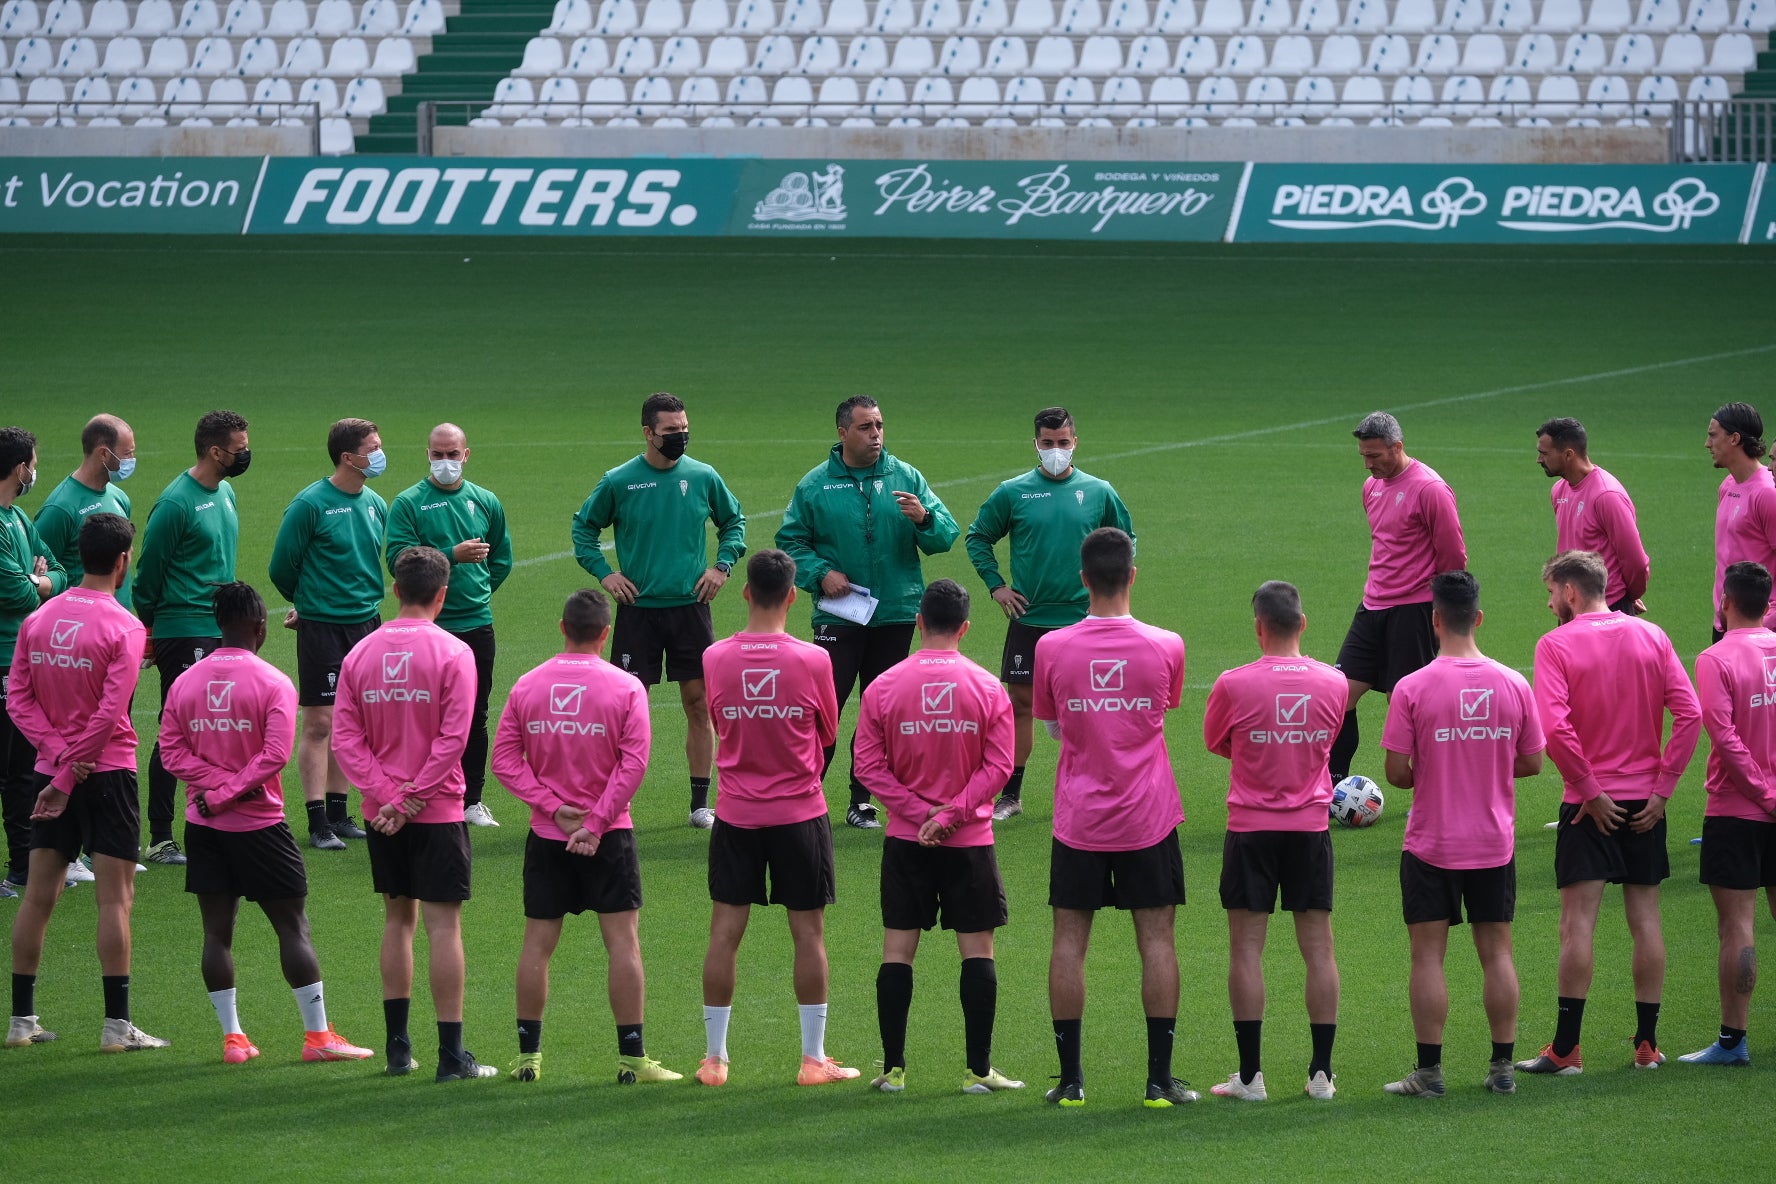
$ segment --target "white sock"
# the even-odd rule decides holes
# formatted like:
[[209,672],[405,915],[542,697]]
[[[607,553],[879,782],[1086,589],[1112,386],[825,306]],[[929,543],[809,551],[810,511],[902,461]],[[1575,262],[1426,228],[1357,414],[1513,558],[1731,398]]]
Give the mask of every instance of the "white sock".
[[305,1030],[311,1032],[324,1032],[328,1030],[322,983],[318,981],[311,985],[293,988],[293,994],[300,1010]]
[[827,1016],[827,1003],[808,1005],[798,1005],[802,1036],[802,1056],[825,1060],[824,1039]]
[[731,1006],[718,1006],[705,1005],[703,1009],[706,1032],[706,1055],[728,1059],[727,1034],[731,1013]]
[[238,1017],[235,987],[223,990],[209,992],[209,997],[225,1035],[243,1033]]

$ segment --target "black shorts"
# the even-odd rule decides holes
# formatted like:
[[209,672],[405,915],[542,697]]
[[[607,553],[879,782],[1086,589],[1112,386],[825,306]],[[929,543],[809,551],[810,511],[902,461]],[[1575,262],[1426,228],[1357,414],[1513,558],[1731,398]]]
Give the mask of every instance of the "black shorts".
[[380,894],[438,903],[462,902],[470,899],[471,857],[466,822],[406,823],[394,836],[386,836],[371,828],[366,839],[374,890]]
[[640,872],[633,829],[612,829],[602,836],[595,856],[588,857],[568,852],[566,840],[550,840],[530,831],[527,836],[523,869],[524,916],[535,920],[559,920],[569,913],[618,913],[640,909],[642,902]]
[[1620,612],[1630,616],[1636,616],[1640,615],[1635,606],[1636,598],[1625,595],[1614,603],[1607,606],[1611,612]]
[[172,685],[178,676],[223,645],[220,636],[206,637],[156,637],[153,642],[154,662],[160,681],[160,701],[163,709]]
[[1229,832],[1225,835],[1220,890],[1223,909],[1274,913],[1280,888],[1283,911],[1331,910],[1333,899],[1334,877],[1333,850],[1328,830],[1312,832],[1278,831]]
[[[1596,880],[1631,885],[1657,885],[1671,874],[1666,844],[1667,824],[1663,816],[1653,828],[1644,834],[1635,833],[1625,821],[1609,834],[1604,834],[1590,817],[1579,818],[1580,805],[1563,802],[1559,808],[1555,858],[1556,885],[1562,888],[1577,883]],[[1630,818],[1645,806],[1645,799],[1631,801],[1614,799]]]
[[[137,773],[133,770],[95,771],[74,787],[64,812],[55,820],[31,822],[29,849],[54,849],[71,863],[84,849],[92,853],[136,862],[140,844],[140,822]],[[30,795],[32,803],[50,783],[51,777],[33,772]]]
[[297,619],[297,654],[299,706],[334,706],[338,674],[344,658],[356,644],[379,627],[380,619],[373,618],[365,622],[349,625],[343,625]]
[[1437,655],[1437,644],[1431,625],[1431,605],[1428,601],[1382,609],[1358,608],[1339,652],[1336,666],[1350,680],[1362,682],[1383,693],[1390,693],[1401,678],[1429,664]]
[[1134,851],[1110,852],[1086,851],[1070,847],[1056,839],[1052,839],[1049,899],[1050,907],[1092,912],[1107,906],[1127,910],[1185,905],[1185,883],[1179,844],[1175,829],[1152,846]]
[[187,857],[185,888],[187,893],[244,898],[251,902],[306,897],[308,890],[305,864],[290,829],[285,821],[252,831],[229,831],[186,821],[184,850]]
[[842,709],[854,685],[860,694],[879,676],[909,656],[915,627],[913,623],[862,626],[846,624],[821,624],[814,627],[811,641],[827,652],[832,664],[836,699]]
[[661,679],[663,653],[666,679],[678,683],[703,680],[702,654],[715,641],[709,604],[696,603],[670,607],[618,606],[609,649],[610,660],[638,678],[646,686],[656,685]]
[[1031,626],[1014,619],[1008,623],[1002,652],[1001,681],[1010,684],[1028,685],[1033,684],[1036,643],[1043,636],[1061,627]]
[[1725,889],[1750,890],[1776,888],[1776,823],[1729,817],[1706,817],[1703,826],[1700,866],[1700,883]]
[[884,840],[881,867],[881,912],[885,930],[929,930],[941,920],[942,928],[961,933],[987,932],[1008,923],[1008,914],[1005,893],[992,844],[962,847],[925,847],[914,841],[889,837]]
[[1469,923],[1510,923],[1514,918],[1516,891],[1515,859],[1502,866],[1479,869],[1443,869],[1402,850],[1400,877],[1404,921],[1407,925],[1444,921],[1453,926],[1462,925],[1464,904]]
[[708,884],[712,901],[736,906],[779,904],[792,911],[812,911],[835,902],[835,874],[830,822],[825,814],[803,822],[757,828],[737,827],[716,818],[709,840]]

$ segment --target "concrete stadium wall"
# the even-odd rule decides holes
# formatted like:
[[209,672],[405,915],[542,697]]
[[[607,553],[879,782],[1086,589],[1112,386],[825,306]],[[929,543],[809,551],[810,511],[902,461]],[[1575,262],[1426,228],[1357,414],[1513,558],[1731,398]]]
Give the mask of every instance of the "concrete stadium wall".
[[1572,164],[1577,163],[1662,164],[1669,160],[1669,132],[1661,128],[1516,128],[1228,127],[1127,129],[1018,127],[1013,129],[759,128],[499,128],[437,127],[432,148],[435,156],[548,157],[716,156],[720,157],[969,160],[1245,161],[1280,163]]
[[162,128],[108,127],[90,128],[0,127],[0,157],[150,157],[309,156],[318,151],[317,129],[312,125],[303,127],[203,128],[172,126]]

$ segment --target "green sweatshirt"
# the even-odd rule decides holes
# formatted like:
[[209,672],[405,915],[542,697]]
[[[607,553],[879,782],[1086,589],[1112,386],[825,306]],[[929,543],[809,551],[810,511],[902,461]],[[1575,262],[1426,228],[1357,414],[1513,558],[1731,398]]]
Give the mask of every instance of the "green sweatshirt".
[[[79,583],[84,577],[84,567],[80,557],[78,535],[84,519],[93,513],[106,512],[130,518],[132,501],[117,483],[107,481],[103,488],[96,490],[70,475],[51,491],[36,516],[35,525],[46,546],[58,557],[67,574],[70,585]],[[116,593],[118,603],[128,609],[130,603],[133,567]]]
[[[797,562],[796,584],[818,597],[821,579],[836,569],[880,600],[870,626],[913,623],[925,587],[919,554],[941,554],[951,549],[960,532],[954,518],[917,470],[884,451],[871,469],[852,469],[845,466],[836,443],[827,460],[798,481],[775,542]],[[916,527],[901,511],[893,494],[896,490],[914,493],[929,513],[923,525]],[[850,624],[817,608],[813,611],[813,624]]]
[[999,484],[984,502],[967,533],[966,545],[971,561],[990,592],[1005,584],[994,553],[994,545],[1009,532],[1011,539],[1012,588],[1028,600],[1027,612],[1018,620],[1035,627],[1050,628],[1075,624],[1086,616],[1090,597],[1080,579],[1080,546],[1092,530],[1111,525],[1133,535],[1129,512],[1109,483],[1074,469],[1064,480],[1054,480],[1038,469]]
[[635,604],[646,607],[674,607],[696,603],[695,584],[708,566],[705,522],[713,522],[718,532],[716,561],[734,565],[745,553],[745,519],[738,501],[712,467],[686,455],[669,469],[659,471],[640,456],[605,473],[572,521],[572,537],[576,559],[585,570],[600,580],[614,571],[600,544],[602,531],[615,524],[615,544],[621,571],[639,590]]
[[54,593],[65,591],[69,584],[66,572],[38,533],[28,516],[15,505],[0,509],[0,666],[11,666],[18,630],[23,619],[38,608],[42,602],[33,575],[36,558],[45,558]]
[[383,499],[367,487],[355,495],[342,492],[330,479],[320,479],[305,489],[288,505],[274,543],[268,574],[279,593],[293,604],[302,620],[335,624],[357,624],[377,618],[385,592],[381,554],[387,507]]
[[[426,478],[398,494],[389,508],[384,554],[391,576],[399,553],[415,545],[433,546],[453,561],[445,603],[436,623],[447,631],[459,633],[493,624],[490,599],[513,570],[513,553],[503,506],[492,493],[464,479],[456,489],[445,490]],[[486,562],[456,564],[451,552],[456,545],[475,537],[490,546]]]
[[152,506],[140,540],[133,590],[135,611],[144,624],[163,638],[185,637],[206,638],[219,636],[212,603],[215,586],[235,580],[239,519],[230,482],[223,479],[215,490],[207,489],[186,471],[174,478]]

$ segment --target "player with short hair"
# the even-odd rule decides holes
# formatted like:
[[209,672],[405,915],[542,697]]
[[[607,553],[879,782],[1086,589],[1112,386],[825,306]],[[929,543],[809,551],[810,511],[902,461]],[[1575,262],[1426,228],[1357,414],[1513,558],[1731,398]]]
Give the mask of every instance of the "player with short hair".
[[378,628],[384,594],[382,544],[388,516],[387,504],[366,484],[386,471],[387,461],[377,426],[369,420],[348,418],[337,421],[328,429],[327,450],[335,472],[301,490],[286,508],[270,558],[270,576],[279,593],[293,604],[283,623],[297,632],[297,680],[302,716],[298,756],[311,848],[343,851],[345,838],[364,839],[365,831],[348,815],[349,782],[337,759],[338,746],[330,741],[342,661],[350,650]]
[[327,1020],[322,979],[306,916],[307,877],[301,854],[285,820],[280,776],[294,745],[297,694],[288,676],[257,656],[266,638],[266,608],[255,588],[236,581],[215,589],[215,618],[223,644],[179,676],[171,689],[160,720],[162,758],[169,773],[186,783],[186,892],[197,895],[204,932],[201,971],[224,1035],[223,1062],[236,1065],[261,1054],[240,1025],[232,944],[241,898],[257,903],[278,937],[281,967],[306,1029],[301,1057],[304,1062],[366,1059],[373,1051],[348,1043]]
[[[109,1053],[165,1048],[169,1042],[146,1034],[132,1023],[130,1008],[130,923],[139,832],[136,734],[130,721],[130,704],[138,679],[146,630],[114,598],[127,573],[135,528],[122,516],[96,512],[82,524],[80,542],[84,575],[81,584],[52,598],[20,625],[9,680],[9,710],[15,725],[35,749],[36,794],[30,836],[31,870],[12,932],[13,1004],[6,1045],[15,1048],[56,1039],[39,1025],[34,996],[48,925],[64,886],[63,869],[84,847],[94,854],[98,916],[96,933],[105,1009],[99,1050]],[[7,438],[0,433],[0,464],[6,459]]]
[[[650,687],[664,677],[677,683],[686,721],[686,753],[691,789],[689,825],[708,830],[716,818],[709,805],[715,734],[709,716],[701,654],[715,641],[710,607],[727,581],[731,568],[745,553],[745,519],[740,504],[713,467],[686,454],[690,440],[688,413],[682,400],[667,392],[649,394],[641,409],[644,449],[637,457],[605,473],[573,519],[574,557],[618,602],[611,659]],[[603,530],[614,525],[620,571],[613,570],[600,542]],[[715,562],[707,564],[706,523],[713,523],[718,533]]]
[[1305,964],[1305,991],[1312,1049],[1304,1092],[1323,1101],[1335,1096],[1331,1058],[1336,1029],[1340,985],[1331,925],[1334,869],[1328,810],[1333,795],[1326,757],[1344,714],[1347,686],[1339,670],[1301,654],[1300,639],[1308,623],[1295,585],[1273,580],[1260,585],[1253,597],[1254,629],[1262,657],[1218,676],[1208,696],[1203,731],[1208,750],[1231,761],[1220,893],[1228,921],[1230,944],[1228,985],[1240,1066],[1226,1081],[1210,1087],[1214,1095],[1259,1102],[1267,1099],[1260,1058],[1265,994],[1263,958],[1269,918],[1281,894],[1282,907],[1292,914],[1297,943]]
[[1047,1101],[1068,1107],[1085,1105],[1080,1033],[1085,1002],[1084,962],[1096,910],[1110,905],[1131,912],[1140,960],[1148,1055],[1145,1107],[1165,1108],[1198,1100],[1199,1094],[1171,1072],[1180,979],[1174,932],[1176,907],[1186,901],[1183,870],[1176,831],[1184,815],[1164,736],[1165,713],[1180,706],[1185,664],[1184,642],[1177,634],[1137,621],[1130,614],[1130,590],[1135,577],[1133,540],[1114,526],[1092,531],[1081,545],[1081,577],[1091,597],[1086,619],[1039,639],[1033,704],[1035,715],[1059,741],[1049,896],[1054,926],[1049,975],[1050,1008],[1061,1067],[1060,1084],[1048,1092]]
[[431,991],[438,1021],[440,1082],[496,1076],[496,1068],[480,1065],[462,1043],[465,973],[461,926],[462,903],[471,897],[471,857],[462,805],[464,786],[461,762],[474,702],[475,668],[470,648],[434,624],[446,600],[450,563],[439,551],[424,545],[410,547],[396,558],[394,577],[400,612],[354,646],[340,667],[332,743],[341,770],[360,790],[371,835],[366,841],[374,888],[386,901],[381,964],[387,1042],[387,1073],[398,1076],[416,1069],[408,1027],[413,975],[413,940],[422,914],[429,948]]
[[[1022,814],[1021,792],[1026,762],[1033,746],[1032,684],[1036,641],[1047,632],[1079,622],[1086,614],[1089,600],[1073,562],[1079,546],[1092,529],[1112,525],[1134,537],[1127,508],[1110,483],[1080,471],[1072,464],[1078,441],[1074,419],[1064,406],[1044,408],[1035,414],[1033,443],[1039,463],[1032,471],[999,484],[981,506],[965,537],[971,562],[1008,620],[1001,660],[1001,678],[1009,690],[1015,727],[1014,767],[993,810],[995,822]],[[1011,538],[1011,566],[1015,587],[1002,576],[993,550],[997,542],[1008,534]]]
[[[1776,478],[1762,458],[1768,453],[1761,416],[1751,404],[1733,401],[1719,408],[1709,422],[1705,443],[1715,468],[1728,470],[1719,487],[1715,531],[1716,563],[1713,596],[1713,642],[1722,640],[1726,628],[1722,614],[1725,572],[1732,564],[1749,560],[1776,572]],[[1766,626],[1776,625],[1776,619],[1765,619]]]
[[1530,685],[1519,673],[1482,655],[1473,635],[1483,620],[1479,582],[1467,571],[1439,573],[1430,583],[1439,655],[1431,664],[1403,678],[1394,690],[1383,738],[1388,783],[1413,791],[1399,870],[1404,914],[1411,950],[1410,1006],[1418,1046],[1416,1068],[1384,1089],[1399,1096],[1442,1097],[1446,1091],[1442,1067],[1442,1041],[1448,1013],[1448,990],[1444,968],[1450,927],[1462,924],[1465,906],[1483,976],[1483,998],[1493,1042],[1484,1087],[1497,1094],[1515,1093],[1513,1055],[1520,994],[1510,941],[1516,894],[1514,853],[1515,779],[1540,773],[1544,740]]
[[1634,503],[1618,479],[1588,459],[1588,434],[1580,421],[1567,416],[1545,421],[1537,430],[1537,461],[1546,476],[1555,479],[1549,493],[1556,524],[1556,551],[1583,550],[1597,553],[1604,561],[1609,574],[1606,599],[1612,611],[1643,615],[1650,563],[1639,533]]
[[600,656],[611,625],[611,606],[601,592],[585,588],[568,596],[559,623],[566,649],[521,677],[513,688],[496,730],[494,773],[506,787],[532,809],[523,868],[525,927],[516,985],[519,1055],[511,1076],[527,1083],[540,1078],[542,1023],[548,995],[550,960],[559,942],[566,913],[596,912],[608,960],[608,991],[618,1034],[617,1083],[676,1081],[682,1077],[647,1056],[643,1040],[644,974],[638,935],[641,879],[629,806],[646,773],[651,740],[646,688]]
[[[7,684],[16,637],[23,620],[47,600],[67,588],[67,574],[16,501],[34,486],[37,469],[36,437],[16,426],[0,428],[0,685]],[[38,757],[27,736],[17,728],[0,697],[0,815],[3,819],[8,851],[8,871],[0,886],[0,899],[13,899],[27,883],[32,810],[36,793],[34,766]]]
[[428,438],[429,476],[397,495],[389,507],[383,554],[391,572],[400,552],[419,543],[435,547],[449,559],[453,567],[445,608],[437,620],[440,627],[469,646],[475,657],[477,675],[476,698],[464,760],[466,822],[481,827],[499,826],[483,800],[489,749],[487,718],[497,648],[490,600],[513,570],[513,552],[504,509],[496,495],[463,477],[470,450],[463,429],[449,422],[435,426]]
[[1329,766],[1333,782],[1344,780],[1361,743],[1355,706],[1371,688],[1389,695],[1400,678],[1426,665],[1435,655],[1436,640],[1430,624],[1431,606],[1428,582],[1435,573],[1467,568],[1467,553],[1455,498],[1448,484],[1427,465],[1405,454],[1401,426],[1393,415],[1378,410],[1365,417],[1352,432],[1369,477],[1363,484],[1363,504],[1373,540],[1363,597],[1341,647],[1336,664],[1348,680],[1347,712],[1330,754]]
[[[162,706],[176,678],[219,645],[212,600],[214,588],[235,580],[239,522],[235,496],[230,480],[246,473],[252,459],[247,419],[232,411],[215,409],[199,418],[194,433],[195,464],[172,479],[153,503],[144,526],[132,591],[135,610],[147,630],[146,653],[158,670]],[[145,862],[180,865],[187,861],[174,838],[177,779],[163,768],[157,737],[149,761],[148,823],[151,835]]]
[[[1637,1017],[1633,1065],[1651,1069],[1665,1062],[1655,1039],[1666,960],[1660,924],[1659,883],[1670,875],[1666,842],[1666,805],[1693,753],[1700,733],[1700,711],[1687,675],[1666,634],[1647,621],[1607,610],[1607,570],[1601,558],[1590,552],[1562,552],[1548,561],[1542,572],[1558,627],[1538,640],[1534,663],[1534,691],[1549,757],[1562,775],[1564,787],[1554,867],[1561,896],[1558,1020],[1554,1040],[1535,1058],[1517,1063],[1519,1071],[1576,1076],[1582,1069],[1579,1034],[1593,970],[1593,936],[1605,883],[1622,883],[1624,908],[1634,949],[1633,970]],[[1665,714],[1671,716],[1670,737],[1660,750]]]
[[[826,460],[798,481],[775,541],[796,563],[796,584],[818,598],[812,617],[814,643],[830,655],[836,697],[841,707],[856,684],[861,695],[879,675],[909,655],[918,603],[925,587],[919,556],[949,552],[960,532],[953,517],[916,468],[885,451],[883,415],[876,400],[859,394],[840,402],[834,417],[839,438]],[[853,758],[846,823],[857,830],[881,827],[867,787],[858,778]],[[858,623],[820,607],[822,600],[846,598],[855,583],[878,601],[866,622]],[[836,750],[836,739],[824,750],[823,778]]]
[[1730,565],[1724,574],[1721,607],[1728,628],[1722,640],[1697,656],[1696,679],[1703,723],[1711,742],[1705,781],[1707,793],[1701,850],[1700,882],[1709,886],[1718,917],[1721,1022],[1717,1041],[1678,1060],[1698,1064],[1745,1065],[1751,1062],[1746,1032],[1757,970],[1754,926],[1758,888],[1764,888],[1767,903],[1776,911],[1776,715],[1770,673],[1776,670],[1776,635],[1762,625],[1770,607],[1772,576],[1762,565],[1743,561]]
[[1013,723],[1009,697],[989,672],[959,654],[959,642],[969,629],[969,593],[953,580],[939,579],[926,587],[916,621],[922,648],[875,680],[861,699],[857,751],[858,772],[889,810],[880,874],[885,955],[877,977],[878,1018],[884,1049],[883,1071],[870,1084],[886,1093],[905,1089],[905,1041],[913,987],[913,963],[921,933],[939,923],[956,934],[961,959],[960,980],[967,1066],[961,1090],[974,1095],[1024,1087],[991,1066],[991,1044],[998,998],[993,931],[1008,921],[1004,887],[996,861],[992,833],[993,798],[1012,766]]
[[824,1045],[828,992],[828,966],[824,940],[824,909],[835,900],[833,848],[819,772],[823,748],[834,743],[838,716],[829,659],[823,649],[787,635],[787,613],[795,598],[796,563],[783,551],[765,548],[749,558],[743,596],[748,606],[747,628],[705,650],[703,665],[718,743],[717,758],[722,785],[709,844],[709,884],[712,907],[710,942],[702,971],[707,1046],[695,1078],[707,1087],[724,1085],[730,1068],[727,1041],[739,949],[753,905],[783,904],[794,945],[794,981],[803,1043],[798,1085],[817,1085],[855,1078],[860,1072],[827,1056]]

